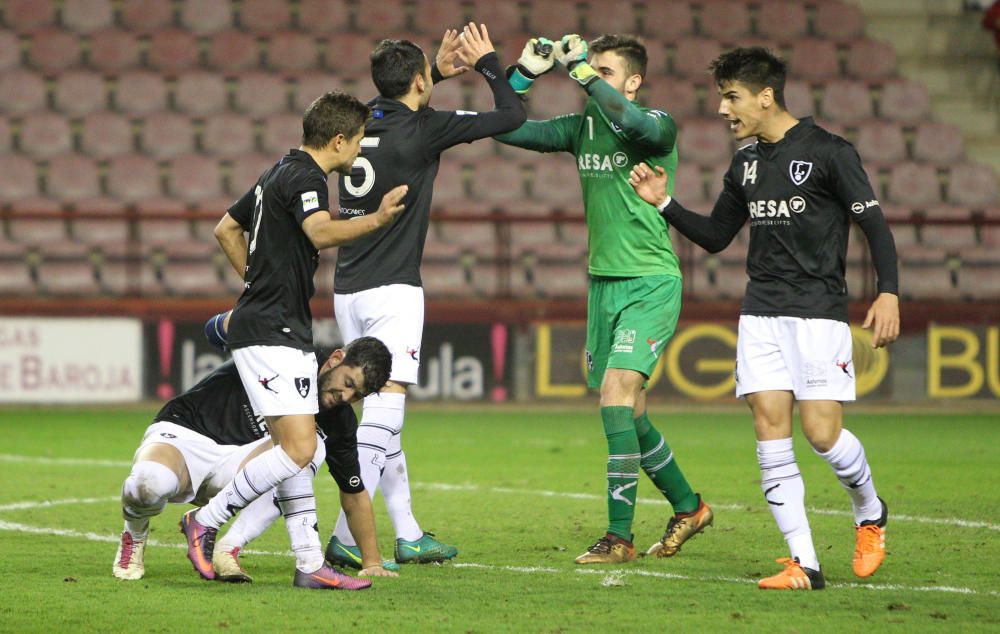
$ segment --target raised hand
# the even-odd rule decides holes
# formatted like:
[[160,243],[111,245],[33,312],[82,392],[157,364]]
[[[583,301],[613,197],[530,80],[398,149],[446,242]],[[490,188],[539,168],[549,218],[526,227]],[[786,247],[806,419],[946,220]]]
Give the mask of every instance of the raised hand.
[[539,37],[528,40],[517,62],[518,69],[526,78],[533,79],[548,72],[554,67],[555,61],[554,55],[556,43],[544,37]]
[[488,30],[484,24],[477,25],[472,21],[462,29],[463,30],[459,37],[461,41],[461,48],[458,49],[458,56],[463,64],[473,67],[478,60],[485,55],[495,51],[494,47],[489,38]]
[[380,205],[376,213],[379,215],[381,220],[380,224],[388,224],[406,207],[401,203],[408,190],[408,185],[400,185],[387,192],[383,197]]
[[656,173],[645,163],[639,163],[632,168],[630,175],[629,182],[638,195],[646,202],[656,207],[662,205],[667,199],[667,190],[669,178],[664,169],[659,166],[655,166]]
[[468,71],[469,67],[465,65],[456,65],[455,61],[460,61],[458,57],[459,50],[462,46],[462,41],[457,30],[453,29],[447,29],[444,34],[435,59],[435,64],[442,77],[446,79],[459,75]]
[[568,71],[572,71],[577,64],[586,62],[589,48],[586,40],[576,34],[569,34],[563,36],[556,47],[556,61],[566,67]]

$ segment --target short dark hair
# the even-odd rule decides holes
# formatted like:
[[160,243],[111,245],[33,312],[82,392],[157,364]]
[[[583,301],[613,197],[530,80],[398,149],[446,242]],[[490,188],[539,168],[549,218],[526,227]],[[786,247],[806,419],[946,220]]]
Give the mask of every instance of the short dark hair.
[[372,394],[381,390],[389,379],[392,363],[392,355],[383,342],[375,337],[367,336],[353,341],[344,348],[345,354],[342,364],[351,367],[361,367],[364,379],[365,395]]
[[590,53],[601,53],[607,51],[617,52],[626,62],[630,74],[638,74],[645,78],[648,61],[647,49],[639,38],[631,35],[613,34],[602,34],[589,44]]
[[370,116],[370,108],[352,96],[342,91],[337,90],[325,93],[312,102],[303,115],[303,124],[302,146],[319,149],[328,145],[333,138],[340,134],[350,138],[359,131]]
[[415,76],[424,72],[427,64],[424,53],[420,47],[409,40],[383,39],[376,46],[370,56],[372,79],[380,95],[385,98],[396,99],[407,93]]
[[787,64],[765,47],[754,46],[737,48],[722,54],[710,63],[709,69],[717,86],[721,88],[724,83],[738,81],[748,87],[754,95],[766,88],[772,88],[775,101],[781,109],[785,110],[784,90],[787,71]]

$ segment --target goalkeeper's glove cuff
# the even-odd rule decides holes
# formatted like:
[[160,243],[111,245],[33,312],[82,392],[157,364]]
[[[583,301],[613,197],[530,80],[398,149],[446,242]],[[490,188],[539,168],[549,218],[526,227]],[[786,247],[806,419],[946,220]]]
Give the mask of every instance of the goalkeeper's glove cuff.
[[525,95],[530,89],[534,81],[537,76],[533,73],[519,64],[510,66],[506,69],[506,73],[509,83],[517,95]]
[[577,62],[571,62],[568,67],[569,75],[581,85],[586,88],[600,77],[590,64],[585,61],[579,61]]

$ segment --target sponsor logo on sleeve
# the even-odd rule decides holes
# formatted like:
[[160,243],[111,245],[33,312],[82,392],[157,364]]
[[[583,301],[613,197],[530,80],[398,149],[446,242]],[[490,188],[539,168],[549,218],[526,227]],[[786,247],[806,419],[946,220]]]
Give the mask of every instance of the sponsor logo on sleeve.
[[314,209],[318,209],[319,205],[318,193],[315,191],[309,191],[301,194],[301,199],[303,208],[303,212],[309,211]]
[[881,205],[877,199],[873,199],[863,203],[859,201],[855,202],[851,205],[851,211],[856,214],[861,214],[867,209]]
[[456,115],[465,116],[473,116],[478,115],[478,112],[476,111],[456,110],[455,113]]

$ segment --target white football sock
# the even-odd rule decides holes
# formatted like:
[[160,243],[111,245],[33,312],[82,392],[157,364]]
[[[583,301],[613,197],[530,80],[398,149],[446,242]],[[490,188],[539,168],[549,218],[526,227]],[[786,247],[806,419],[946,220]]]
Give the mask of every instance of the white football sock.
[[313,485],[313,481],[317,468],[315,464],[310,463],[297,474],[285,480],[276,487],[275,499],[285,520],[286,527],[297,562],[297,568],[306,574],[317,571],[325,563],[318,532],[318,522]]
[[217,543],[216,549],[229,550],[235,547],[242,548],[265,532],[281,515],[279,508],[273,495],[263,495],[243,509],[234,519],[226,533]]
[[797,558],[802,566],[816,570],[820,570],[804,505],[804,482],[796,462],[791,438],[757,442],[757,457],[761,472],[761,486],[773,516],[787,543],[792,557]]
[[[387,452],[391,436],[402,428],[405,394],[391,393],[378,393],[365,397],[362,416],[357,432],[358,450],[362,481],[369,495],[373,498],[380,485]],[[356,542],[349,529],[344,512],[341,511],[333,533],[344,545],[355,546]]]
[[866,459],[865,451],[858,438],[846,429],[842,429],[839,438],[832,448],[827,453],[815,452],[822,458],[828,462],[851,499],[857,525],[868,520],[877,520],[881,518],[882,510],[873,482],[871,471]]
[[247,463],[235,476],[233,480],[224,487],[203,507],[197,511],[195,518],[198,523],[210,528],[219,528],[238,511],[244,508],[263,494],[273,489],[283,481],[297,474],[302,470],[279,445],[271,449],[262,453]]
[[413,515],[405,454],[401,448],[401,432],[391,436],[381,482],[382,492],[389,516],[394,527],[396,538],[408,541],[416,541],[424,534]]
[[148,534],[149,518],[160,514],[170,498],[178,494],[179,480],[172,470],[160,463],[153,461],[144,460],[134,464],[122,487],[122,512],[125,519],[125,528],[135,540],[144,540]]

